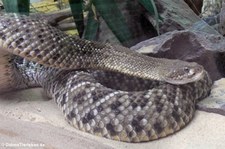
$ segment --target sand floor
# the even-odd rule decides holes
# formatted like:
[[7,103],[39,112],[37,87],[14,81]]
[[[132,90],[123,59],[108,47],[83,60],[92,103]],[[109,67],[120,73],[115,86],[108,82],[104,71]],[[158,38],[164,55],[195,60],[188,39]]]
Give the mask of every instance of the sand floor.
[[115,141],[91,135],[75,129],[68,124],[64,119],[63,115],[53,100],[46,100],[46,98],[43,94],[41,89],[33,89],[29,90],[21,91],[6,94],[0,96],[0,149],[4,148],[9,149],[11,148],[16,149],[30,148],[57,149],[68,149],[72,148],[77,149],[165,149],[177,149],[175,148],[184,149],[220,149],[225,148],[225,116],[199,111],[197,111],[193,120],[187,127],[175,134],[159,140],[145,143],[127,143]]

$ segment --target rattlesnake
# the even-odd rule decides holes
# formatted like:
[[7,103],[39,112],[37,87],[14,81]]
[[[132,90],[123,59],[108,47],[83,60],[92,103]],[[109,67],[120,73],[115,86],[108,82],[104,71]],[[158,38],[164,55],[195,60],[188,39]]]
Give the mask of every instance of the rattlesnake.
[[73,38],[53,27],[44,21],[26,16],[22,16],[15,14],[5,14],[0,16],[0,71],[0,91],[3,92],[15,89],[21,89],[31,87],[42,86],[49,96],[53,97],[56,102],[62,110],[67,120],[72,126],[86,132],[111,139],[129,142],[139,142],[153,140],[172,134],[184,127],[192,118],[194,114],[196,102],[208,95],[211,85],[211,81],[206,71],[199,65],[195,63],[190,63],[182,61],[148,57],[132,51],[124,47],[120,46],[89,41],[82,39]]

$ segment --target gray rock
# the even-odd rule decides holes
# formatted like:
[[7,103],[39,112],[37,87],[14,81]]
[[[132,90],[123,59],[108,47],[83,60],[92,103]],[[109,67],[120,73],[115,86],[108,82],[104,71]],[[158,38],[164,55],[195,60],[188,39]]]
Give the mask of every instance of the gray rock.
[[225,115],[225,80],[224,78],[217,81],[215,81],[213,86],[211,92],[210,96],[203,100],[198,103],[198,108],[201,110],[209,112],[218,113],[222,115]]
[[[191,62],[196,62],[202,65],[206,69],[210,76],[213,81],[217,81],[214,84],[212,90],[211,95],[207,98],[198,103],[198,108],[205,111],[217,113],[225,115],[225,88],[223,76],[225,76],[225,58],[224,54],[225,48],[225,40],[222,36],[218,35],[214,35],[201,32],[193,32],[185,30],[183,31],[175,31],[164,34],[156,38],[153,38],[142,42],[132,47],[132,49],[150,56],[157,57],[162,57],[172,59],[178,59]],[[217,82],[218,79],[222,79]]]
[[221,78],[225,75],[224,71],[224,67],[223,63],[224,63],[225,40],[221,35],[214,35],[201,32],[193,32],[186,30],[182,31],[177,31],[169,32],[160,36],[139,43],[131,48],[132,49],[150,56],[157,57],[162,57],[170,59],[178,59],[191,62],[196,62],[202,65],[207,70],[213,81],[217,80]]

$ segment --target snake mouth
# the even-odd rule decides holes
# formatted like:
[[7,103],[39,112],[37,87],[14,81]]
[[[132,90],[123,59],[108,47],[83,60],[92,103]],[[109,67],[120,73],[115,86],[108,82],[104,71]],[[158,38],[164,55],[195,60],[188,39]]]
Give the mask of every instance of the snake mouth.
[[185,75],[179,76],[179,75],[176,77],[171,78],[169,77],[165,78],[165,82],[167,82],[171,84],[175,84],[179,85],[195,82],[201,80],[203,77],[204,79],[205,73],[206,73],[204,69],[201,70],[203,71],[197,71],[199,72],[189,75],[187,75],[183,76]]
[[204,76],[205,75],[205,71],[201,71],[201,72],[196,74],[196,76],[195,74],[193,78],[192,78],[194,82],[197,81],[201,80]]

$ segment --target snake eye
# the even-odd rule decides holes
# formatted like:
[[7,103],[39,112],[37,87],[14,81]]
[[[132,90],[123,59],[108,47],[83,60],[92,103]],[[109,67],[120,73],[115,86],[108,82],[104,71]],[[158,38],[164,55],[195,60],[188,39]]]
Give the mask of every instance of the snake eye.
[[193,76],[195,73],[194,69],[188,67],[184,67],[183,69],[184,73],[190,76]]
[[183,69],[185,73],[189,73],[190,71],[191,70],[187,67],[184,67]]

